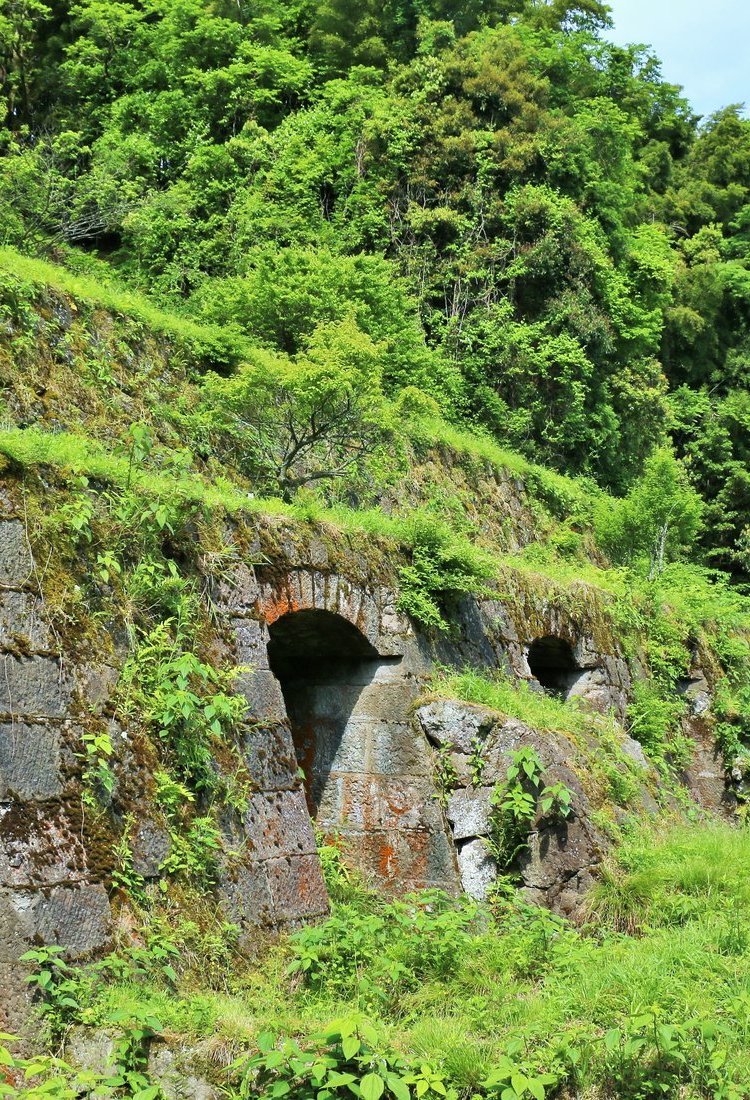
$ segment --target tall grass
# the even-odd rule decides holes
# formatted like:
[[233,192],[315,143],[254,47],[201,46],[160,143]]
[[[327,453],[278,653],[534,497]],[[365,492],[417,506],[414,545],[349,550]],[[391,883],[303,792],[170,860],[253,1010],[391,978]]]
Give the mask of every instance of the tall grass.
[[232,365],[251,353],[253,344],[240,333],[229,328],[216,325],[202,325],[182,316],[161,309],[143,295],[115,284],[72,273],[65,268],[39,259],[26,256],[9,247],[0,247],[0,269],[35,287],[51,287],[73,297],[82,303],[113,312],[140,322],[156,334],[161,334],[181,342],[188,346],[198,358],[207,360],[214,364]]
[[573,734],[582,732],[591,726],[592,716],[580,708],[574,699],[565,701],[545,693],[533,690],[528,683],[510,680],[501,674],[488,675],[472,670],[457,672],[443,671],[433,678],[432,687],[439,695],[489,707],[502,715],[522,721],[536,729]]

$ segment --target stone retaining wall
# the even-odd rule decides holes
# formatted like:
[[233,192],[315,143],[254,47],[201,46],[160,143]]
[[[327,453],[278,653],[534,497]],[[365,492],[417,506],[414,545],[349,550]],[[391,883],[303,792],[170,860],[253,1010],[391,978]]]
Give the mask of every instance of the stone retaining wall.
[[[246,812],[223,810],[220,823],[226,841],[214,902],[250,943],[259,927],[273,929],[322,917],[329,905],[316,850],[315,827],[341,838],[349,857],[371,881],[393,895],[428,886],[483,896],[496,874],[485,843],[492,785],[504,776],[511,750],[525,743],[536,747],[547,768],[575,792],[574,813],[563,830],[538,821],[522,871],[531,898],[565,909],[571,895],[585,886],[606,842],[592,823],[587,795],[571,768],[576,748],[565,740],[460,704],[436,703],[413,714],[436,661],[507,671],[534,684],[528,661],[529,646],[542,632],[569,641],[578,670],[571,692],[583,696],[592,708],[623,713],[630,688],[629,666],[585,598],[576,613],[553,599],[461,601],[452,611],[457,633],[449,638],[424,636],[397,608],[397,593],[386,576],[357,559],[349,572],[313,537],[307,543],[281,544],[276,557],[257,567],[257,546],[239,551],[222,579],[208,584],[217,656],[245,668],[236,685],[249,704],[240,746],[253,786]],[[46,619],[35,565],[21,517],[4,497],[0,501],[0,1031],[20,1028],[29,1003],[19,956],[32,944],[59,944],[80,960],[104,952],[112,940],[111,888],[115,842],[127,828],[135,872],[156,886],[170,846],[169,830],[152,796],[156,754],[112,719],[111,698],[128,645],[113,625],[106,655],[84,662],[64,651]],[[111,734],[117,783],[111,805],[96,816],[82,802],[83,726]],[[329,651],[304,640],[287,650],[285,670],[272,668],[273,638],[300,613],[331,632]],[[436,748],[449,752],[458,779],[445,806],[436,776]],[[478,738],[486,761],[481,784],[472,780],[470,760]]]

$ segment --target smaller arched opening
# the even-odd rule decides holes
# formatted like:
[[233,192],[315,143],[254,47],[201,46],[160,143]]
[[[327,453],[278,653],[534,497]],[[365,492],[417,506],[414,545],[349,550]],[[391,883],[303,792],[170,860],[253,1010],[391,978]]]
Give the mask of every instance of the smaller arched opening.
[[576,661],[572,647],[569,642],[557,636],[547,635],[534,640],[528,648],[528,663],[531,674],[545,691],[560,696],[566,696],[582,672]]

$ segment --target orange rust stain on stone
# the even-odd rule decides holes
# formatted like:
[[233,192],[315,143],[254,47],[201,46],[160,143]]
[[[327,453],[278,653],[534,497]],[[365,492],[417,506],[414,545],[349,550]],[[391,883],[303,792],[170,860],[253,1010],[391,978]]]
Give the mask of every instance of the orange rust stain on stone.
[[270,597],[262,602],[260,610],[267,625],[271,624],[286,614],[301,610],[301,603],[289,594],[284,594],[278,596]]
[[396,863],[396,855],[395,848],[387,842],[383,842],[379,847],[378,856],[378,869],[380,874],[385,881],[389,880],[399,872]]
[[407,812],[407,808],[398,796],[392,796],[390,797],[386,797],[386,805],[393,817],[397,819],[402,817]]

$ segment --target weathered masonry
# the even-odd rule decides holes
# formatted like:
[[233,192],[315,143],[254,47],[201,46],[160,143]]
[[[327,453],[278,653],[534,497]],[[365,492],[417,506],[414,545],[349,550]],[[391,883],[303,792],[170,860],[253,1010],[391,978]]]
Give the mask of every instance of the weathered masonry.
[[[329,907],[316,847],[316,831],[339,837],[349,860],[390,895],[431,886],[483,896],[498,874],[487,848],[493,784],[505,775],[511,752],[525,743],[535,746],[551,778],[564,782],[574,794],[573,814],[563,829],[539,824],[521,872],[531,897],[564,910],[589,881],[606,843],[591,821],[591,804],[579,776],[583,769],[578,746],[479,708],[424,696],[436,662],[507,670],[539,690],[582,695],[594,709],[622,714],[630,691],[630,672],[616,644],[594,623],[548,600],[535,608],[499,600],[466,601],[455,609],[456,635],[448,639],[423,634],[397,609],[397,593],[377,567],[300,539],[284,543],[258,567],[256,551],[238,548],[221,580],[206,580],[203,597],[210,601],[217,654],[244,669],[236,684],[249,706],[240,746],[253,786],[246,811],[223,810],[220,823],[226,841],[213,902],[251,940],[259,927],[276,928],[322,917]],[[154,761],[110,703],[127,653],[127,636],[114,625],[106,626],[100,651],[84,656],[66,650],[46,619],[36,565],[21,515],[6,496],[0,503],[0,1031],[21,1027],[29,1002],[20,957],[30,944],[61,944],[75,960],[107,951],[113,936],[112,884],[115,845],[125,831],[135,871],[148,884],[157,883],[170,848],[169,831],[154,792]],[[111,807],[95,814],[82,800],[83,735],[90,730],[106,730],[114,744],[117,786]],[[649,767],[632,741],[628,748],[645,778]],[[452,780],[447,792],[439,771],[449,763]]]

